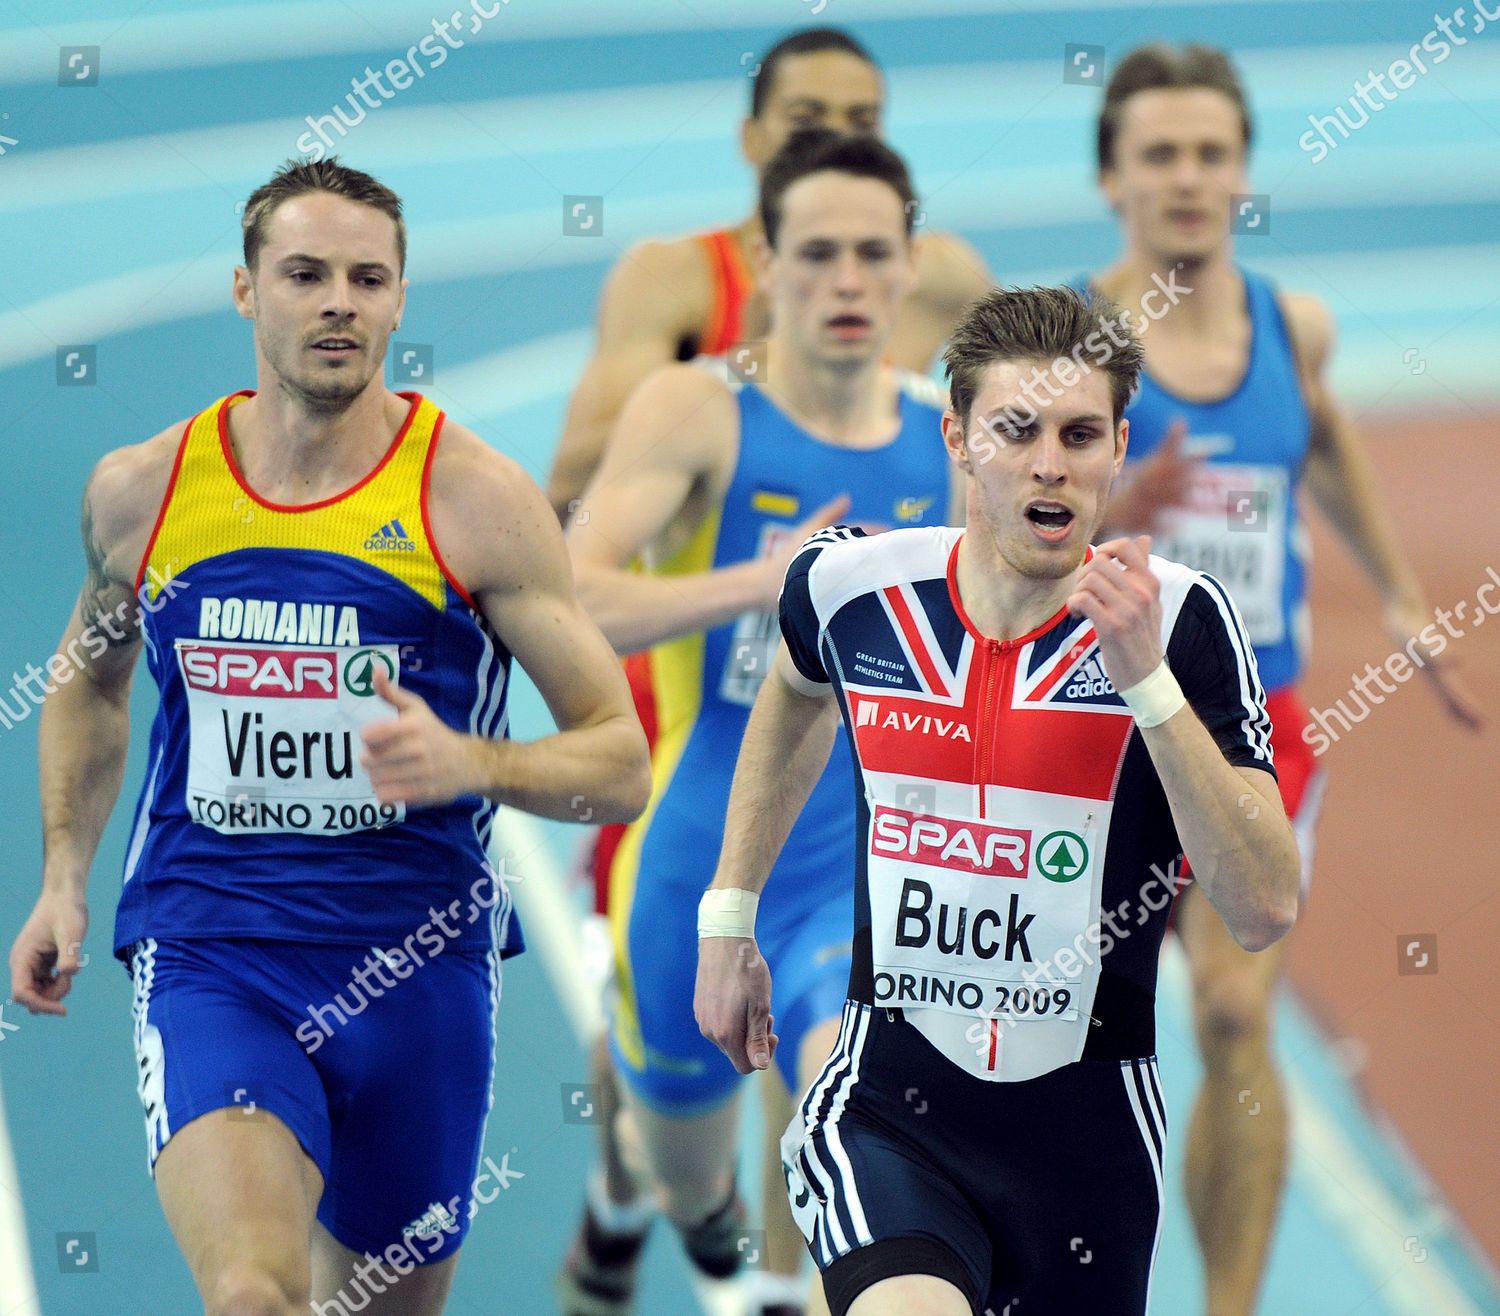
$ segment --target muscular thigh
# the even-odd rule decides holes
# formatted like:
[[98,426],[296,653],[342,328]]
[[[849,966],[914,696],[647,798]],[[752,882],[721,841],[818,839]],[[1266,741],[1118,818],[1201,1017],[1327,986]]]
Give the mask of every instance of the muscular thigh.
[[228,1278],[250,1274],[272,1278],[287,1292],[306,1291],[310,1227],[328,1167],[327,1101],[315,1066],[298,1043],[254,956],[243,945],[226,942],[158,942],[150,938],[132,948],[134,1036],[150,1163],[167,1219],[202,1293],[215,1293]]
[[201,1293],[214,1293],[233,1273],[273,1275],[287,1292],[308,1292],[310,1233],[323,1179],[288,1127],[268,1112],[241,1113],[242,1108],[230,1107],[203,1114],[175,1133],[159,1156],[156,1167],[156,1188],[169,1224]]
[[312,1247],[314,1313],[318,1316],[340,1316],[357,1311],[363,1316],[440,1316],[453,1281],[459,1254],[455,1252],[432,1264],[416,1265],[394,1254],[373,1266],[367,1255],[342,1246],[321,1224],[314,1224]]

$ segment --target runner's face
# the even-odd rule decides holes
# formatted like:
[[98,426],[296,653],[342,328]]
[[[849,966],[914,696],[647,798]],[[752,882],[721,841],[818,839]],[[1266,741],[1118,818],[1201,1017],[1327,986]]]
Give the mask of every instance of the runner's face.
[[[1025,577],[1060,580],[1078,567],[1103,518],[1110,487],[1124,457],[1127,423],[1113,421],[1109,376],[1100,370],[1072,374],[1068,386],[1051,374],[1048,361],[998,361],[987,367],[973,402],[966,435],[960,432],[956,415],[950,411],[944,417],[944,438],[969,475],[969,524],[986,528],[1002,558]],[[1059,394],[1055,399],[1039,380],[1048,380]]]
[[774,331],[809,358],[830,365],[858,365],[880,358],[903,301],[915,285],[914,262],[901,199],[892,187],[883,181],[826,171],[801,178],[783,194],[777,248],[765,257],[763,281],[770,298]]
[[785,57],[778,63],[772,88],[759,117],[745,120],[742,129],[742,147],[748,160],[759,171],[795,130],[822,127],[841,133],[881,135],[883,89],[879,72],[866,61],[842,51],[822,51]]
[[1239,110],[1226,94],[1208,88],[1143,90],[1125,100],[1115,141],[1114,166],[1101,174],[1101,188],[1119,216],[1129,243],[1157,264],[1198,263],[1228,247],[1232,196],[1248,192],[1245,151]]
[[389,216],[370,206],[327,193],[311,193],[283,202],[269,217],[254,276],[236,271],[236,298],[242,313],[254,320],[257,346],[282,386],[311,405],[324,409],[341,409],[381,374],[387,343],[404,307],[405,282],[400,276],[395,223]]

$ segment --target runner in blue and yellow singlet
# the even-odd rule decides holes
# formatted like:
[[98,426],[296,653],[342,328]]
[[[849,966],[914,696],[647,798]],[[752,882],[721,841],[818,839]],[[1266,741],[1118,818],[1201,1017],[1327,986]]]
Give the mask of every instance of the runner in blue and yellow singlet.
[[[372,178],[332,161],[289,165],[250,197],[244,213],[245,265],[235,272],[235,306],[255,327],[258,390],[234,393],[146,442],[105,455],[84,494],[87,582],[59,649],[40,729],[45,852],[43,893],[11,952],[11,994],[35,1012],[57,1014],[82,961],[87,873],[123,775],[131,669],[142,646],[161,696],[127,854],[113,947],[133,973],[135,1041],[150,1163],[167,1218],[210,1313],[360,1310],[396,1284],[402,1313],[437,1316],[471,1217],[508,1168],[479,1165],[491,1090],[502,959],[523,948],[504,879],[486,857],[497,804],[568,819],[579,795],[601,816],[628,821],[646,802],[645,743],[610,648],[574,599],[562,536],[540,490],[518,469],[419,395],[388,392],[380,375],[387,342],[403,311],[405,235],[399,198]],[[524,746],[507,739],[507,690],[513,659],[537,682],[561,730]]]
[[[733,1183],[733,1125],[740,1078],[698,1031],[692,1012],[695,893],[705,884],[718,844],[736,754],[777,637],[774,608],[779,579],[800,537],[833,518],[848,515],[876,529],[939,523],[952,514],[954,484],[940,444],[939,413],[930,384],[883,365],[884,344],[912,277],[910,184],[899,156],[871,138],[799,133],[765,168],[760,207],[768,235],[761,277],[771,299],[773,332],[759,353],[732,358],[730,380],[693,365],[668,367],[648,379],[627,406],[570,536],[581,598],[620,651],[648,648],[658,719],[651,803],[613,858],[610,909],[617,966],[612,1052],[667,1213],[701,1272],[720,1277],[739,1265],[742,1216]],[[777,962],[781,1075],[798,1091],[832,1048],[848,972],[852,892],[838,858],[845,847],[838,821],[855,786],[846,764],[829,770],[795,829],[762,911],[766,953]],[[593,1217],[565,1276],[565,1311],[597,1311],[628,1302],[630,1259]],[[648,571],[627,569],[643,553]]]

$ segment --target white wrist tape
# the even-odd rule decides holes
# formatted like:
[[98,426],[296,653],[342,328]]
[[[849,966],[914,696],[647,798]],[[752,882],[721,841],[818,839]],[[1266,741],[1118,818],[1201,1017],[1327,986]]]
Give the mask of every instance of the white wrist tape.
[[705,891],[698,908],[698,938],[717,937],[732,937],[753,938],[755,921],[759,900],[758,894],[741,888],[716,888]]
[[1186,698],[1164,659],[1147,677],[1128,689],[1118,691],[1133,713],[1138,726],[1144,730],[1163,724],[1186,704]]

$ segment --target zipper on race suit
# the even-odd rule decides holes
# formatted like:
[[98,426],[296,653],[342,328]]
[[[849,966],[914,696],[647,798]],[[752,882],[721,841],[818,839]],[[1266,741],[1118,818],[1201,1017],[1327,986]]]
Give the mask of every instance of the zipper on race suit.
[[[996,674],[1003,674],[1002,664],[1014,660],[1014,648],[987,636],[984,640],[983,664],[975,741],[976,753],[975,775],[978,798],[978,818],[985,818],[985,792],[989,776],[994,743]],[[993,1016],[989,1022],[989,1044],[987,1069],[994,1073],[999,1064],[999,1020]]]
[[995,756],[995,720],[996,708],[995,693],[1004,682],[1005,668],[1016,660],[1016,649],[1010,642],[987,638],[984,642],[984,666],[980,684],[980,708],[974,743],[974,781],[980,795],[980,818],[984,818],[984,789],[990,782],[990,767]]
[[978,818],[985,818],[985,791],[988,779],[990,762],[993,751],[994,727],[993,699],[995,686],[996,664],[1004,654],[1004,646],[997,640],[985,637],[982,662],[981,693],[978,708],[975,742],[975,776],[978,799]]

